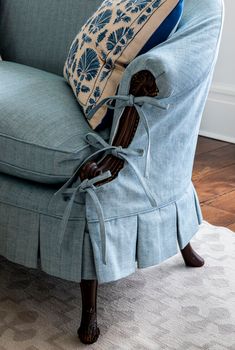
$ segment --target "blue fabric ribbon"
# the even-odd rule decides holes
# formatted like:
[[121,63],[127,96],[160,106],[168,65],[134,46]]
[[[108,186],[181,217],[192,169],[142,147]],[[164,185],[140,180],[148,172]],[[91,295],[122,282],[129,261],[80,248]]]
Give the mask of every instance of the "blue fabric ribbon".
[[[142,175],[131,160],[128,158],[131,156],[139,156],[143,157],[145,153],[143,149],[138,149],[124,148],[121,146],[113,146],[108,143],[97,134],[93,133],[88,133],[86,136],[87,143],[98,150],[96,151],[85,159],[71,177],[54,195],[52,199],[61,194],[67,199],[69,200],[68,204],[63,215],[59,235],[59,249],[60,251],[64,237],[69,218],[74,204],[75,198],[78,193],[85,193],[89,194],[95,206],[100,227],[100,233],[102,249],[102,261],[106,266],[107,262],[105,220],[102,206],[96,193],[96,188],[95,184],[101,181],[106,180],[112,176],[111,172],[108,171],[92,179],[87,179],[77,184],[77,179],[80,170],[85,163],[96,156],[101,153],[108,153],[125,160],[128,163],[135,173],[145,193],[153,207],[158,206],[155,198],[146,182],[145,177],[149,177],[148,176],[150,149],[150,134],[147,117],[140,107],[145,102],[167,110],[168,106],[162,106],[159,101],[151,97],[134,97],[133,95],[125,96],[116,95],[118,96],[112,96],[100,102],[92,111],[93,115],[102,105],[106,105],[110,108],[114,109],[116,107],[110,106],[110,102],[116,99],[124,102],[118,107],[122,108],[128,106],[135,106],[136,109],[145,127],[148,137],[148,142],[146,158],[146,163],[144,177]],[[75,151],[67,160],[76,160],[77,155]]]
[[[150,202],[153,207],[157,206],[156,201],[150,189],[146,183],[142,175],[129,158],[129,156],[144,156],[144,150],[140,149],[126,149],[119,146],[111,146],[98,135],[89,132],[86,136],[87,142],[92,146],[98,149],[98,150],[88,157],[84,161],[68,181],[54,194],[53,199],[61,193],[65,199],[69,200],[68,204],[64,212],[59,233],[58,241],[60,250],[62,245],[66,229],[75,199],[76,195],[79,193],[85,192],[89,194],[95,206],[100,227],[100,232],[102,248],[102,260],[105,265],[107,264],[106,253],[106,235],[104,213],[96,192],[96,188],[95,184],[111,177],[111,172],[108,171],[92,179],[87,179],[77,184],[76,183],[75,178],[81,168],[88,160],[102,152],[107,152],[112,154],[127,161],[134,171],[140,182]],[[76,153],[72,156],[76,157]]]
[[[103,106],[105,106],[110,109],[121,109],[127,107],[135,107],[140,119],[144,126],[147,134],[148,140],[146,156],[145,170],[144,175],[147,179],[149,176],[150,154],[151,141],[150,134],[150,130],[147,118],[143,109],[141,108],[144,103],[146,103],[164,110],[166,110],[169,108],[169,104],[165,104],[159,100],[153,97],[145,96],[135,96],[131,94],[127,95],[117,95],[108,97],[104,99],[93,108],[89,113],[87,117],[90,120],[96,112]],[[111,105],[114,100],[121,102],[117,107]]]
[[65,210],[61,224],[59,235],[59,252],[63,241],[66,229],[71,212],[77,193],[88,193],[93,201],[95,206],[100,226],[100,230],[102,249],[102,259],[104,264],[106,264],[106,242],[105,223],[103,211],[99,200],[96,193],[96,188],[95,183],[105,180],[111,177],[111,173],[112,172],[108,171],[92,179],[86,179],[76,186],[75,187],[65,188],[65,186],[54,194],[56,197],[60,192],[67,199],[69,199],[69,202]]
[[114,146],[110,145],[98,135],[93,133],[89,133],[86,135],[86,139],[89,144],[98,149],[101,151],[106,151],[119,158],[121,158],[125,160],[131,167],[135,173],[147,196],[150,202],[153,207],[157,206],[157,204],[152,192],[148,186],[145,180],[138,169],[130,159],[129,156],[136,156],[143,157],[144,155],[144,150],[140,149],[123,148],[122,146]]

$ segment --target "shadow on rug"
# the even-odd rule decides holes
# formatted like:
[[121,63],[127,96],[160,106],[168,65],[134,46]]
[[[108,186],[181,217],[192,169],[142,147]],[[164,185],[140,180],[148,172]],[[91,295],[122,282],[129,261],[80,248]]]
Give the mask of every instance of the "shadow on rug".
[[76,331],[80,321],[81,308],[80,291],[78,284],[51,277],[39,271],[26,269],[20,266],[8,262],[1,257],[0,263],[0,350],[74,350],[86,348],[93,350],[195,350],[235,350],[235,235],[227,229],[219,227],[214,227],[204,222],[194,240],[193,245],[206,260],[206,265],[200,269],[186,268],[179,254],[160,265],[137,271],[127,278],[100,286],[98,293],[98,319],[101,331],[101,336],[95,345],[87,346],[81,344],[76,336]]

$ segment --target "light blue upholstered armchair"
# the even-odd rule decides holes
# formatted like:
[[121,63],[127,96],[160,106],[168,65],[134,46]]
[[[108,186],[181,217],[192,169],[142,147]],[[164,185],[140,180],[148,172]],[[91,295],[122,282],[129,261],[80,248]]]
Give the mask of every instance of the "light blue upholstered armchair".
[[200,121],[210,85],[219,45],[223,15],[223,6],[221,0],[185,0],[185,10],[178,29],[168,40],[132,61],[127,67],[119,88],[112,125],[99,132],[91,130],[70,88],[62,76],[64,63],[72,40],[84,22],[102,0],[0,0],[0,50],[3,60],[0,64],[0,254],[11,261],[32,268],[37,268],[39,259],[42,270],[51,275],[81,283],[83,310],[81,325],[78,333],[83,343],[91,343],[97,340],[99,333],[96,318],[96,296],[98,283],[114,281],[134,273],[136,269],[156,265],[181,251],[186,264],[190,266],[203,266],[203,259],[191,248],[190,241],[197,231],[202,219],[199,203],[191,179],[193,162]]

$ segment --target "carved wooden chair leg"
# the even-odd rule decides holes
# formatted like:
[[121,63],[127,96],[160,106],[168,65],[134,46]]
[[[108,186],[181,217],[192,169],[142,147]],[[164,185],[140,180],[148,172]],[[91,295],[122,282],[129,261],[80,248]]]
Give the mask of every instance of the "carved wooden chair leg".
[[78,330],[78,336],[83,344],[91,344],[96,342],[100,335],[100,331],[97,325],[97,292],[98,284],[97,280],[82,280],[80,284],[82,299],[82,317],[80,326]]
[[193,267],[201,267],[203,266],[205,262],[203,258],[197,254],[198,253],[194,250],[193,249],[190,243],[185,247],[185,248],[181,250],[181,253],[183,258],[186,265],[186,266]]

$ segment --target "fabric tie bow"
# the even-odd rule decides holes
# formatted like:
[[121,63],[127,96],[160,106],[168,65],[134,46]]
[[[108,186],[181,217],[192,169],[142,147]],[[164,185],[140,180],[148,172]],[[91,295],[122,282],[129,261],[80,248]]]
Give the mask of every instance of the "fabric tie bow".
[[[147,118],[141,107],[145,102],[163,109],[167,109],[170,105],[161,105],[160,101],[151,97],[146,96],[140,97],[136,97],[132,95],[125,96],[119,95],[116,96],[112,96],[101,101],[92,111],[89,115],[90,118],[101,106],[105,105],[109,108],[113,109],[117,108],[109,104],[114,100],[118,100],[122,102],[118,107],[119,108],[130,106],[134,106],[138,112],[139,116],[143,123],[147,133],[148,139],[144,176],[144,178],[140,172],[130,159],[131,156],[143,157],[145,152],[141,149],[124,148],[121,146],[113,146],[108,143],[97,134],[93,133],[88,133],[86,136],[86,142],[97,150],[85,159],[79,166],[71,177],[54,195],[52,199],[61,194],[69,201],[64,213],[61,224],[59,235],[59,250],[61,247],[75,198],[78,193],[85,193],[89,194],[95,206],[99,223],[102,248],[102,260],[105,265],[107,264],[106,240],[105,221],[103,209],[96,193],[96,183],[109,179],[112,175],[110,171],[107,171],[100,175],[92,179],[87,179],[77,184],[77,178],[82,167],[87,162],[101,153],[107,153],[123,159],[129,164],[135,173],[145,193],[153,207],[157,206],[156,200],[145,180],[149,175],[150,147],[151,142],[150,137],[150,132]],[[77,153],[75,152],[67,159],[64,161],[77,159]]]

